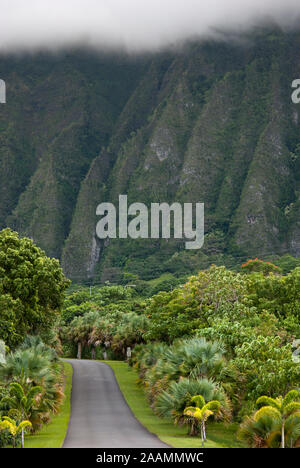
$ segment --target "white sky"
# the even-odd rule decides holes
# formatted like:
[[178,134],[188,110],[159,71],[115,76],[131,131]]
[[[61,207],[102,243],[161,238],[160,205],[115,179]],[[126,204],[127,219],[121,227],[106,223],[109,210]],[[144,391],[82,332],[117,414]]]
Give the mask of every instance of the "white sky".
[[294,26],[296,19],[300,17],[300,0],[123,0],[0,0],[0,51],[19,49],[54,48],[73,45],[82,42],[101,49],[107,47],[124,47],[128,50],[136,51],[153,50],[197,35],[201,37],[213,34],[215,29],[239,31],[254,25],[267,17],[283,27]]

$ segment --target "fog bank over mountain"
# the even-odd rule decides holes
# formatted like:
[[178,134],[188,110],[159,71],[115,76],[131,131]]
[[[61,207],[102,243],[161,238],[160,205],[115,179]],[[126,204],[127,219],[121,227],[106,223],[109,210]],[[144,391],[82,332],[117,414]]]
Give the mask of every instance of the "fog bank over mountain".
[[193,0],[54,0],[0,0],[0,52],[45,49],[54,49],[85,44],[97,49],[124,49],[130,52],[156,51],[161,48],[195,37],[218,37],[224,33],[239,33],[262,23],[273,22],[284,29],[296,27],[300,16],[300,5],[299,0],[241,0],[213,0],[207,1]]

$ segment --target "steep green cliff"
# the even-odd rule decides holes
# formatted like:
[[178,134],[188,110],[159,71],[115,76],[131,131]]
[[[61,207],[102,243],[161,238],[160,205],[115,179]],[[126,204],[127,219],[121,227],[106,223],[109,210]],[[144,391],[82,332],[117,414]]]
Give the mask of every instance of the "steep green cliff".
[[[300,135],[299,106],[291,101],[291,81],[300,77],[299,34],[284,34],[279,31],[263,31],[243,39],[240,43],[218,42],[191,43],[179,50],[141,57],[92,54],[83,50],[57,56],[41,55],[22,57],[0,56],[0,77],[7,82],[7,104],[0,106],[0,192],[0,222],[32,237],[49,254],[61,258],[66,275],[75,280],[120,281],[126,271],[146,280],[166,272],[182,275],[219,261],[232,267],[253,255],[265,258],[286,252],[300,256]],[[128,203],[142,202],[150,206],[150,202],[205,202],[205,246],[197,251],[186,251],[182,240],[149,239],[145,240],[115,239],[100,242],[95,233],[97,220],[96,206],[105,201],[117,203],[119,194],[128,194]]]

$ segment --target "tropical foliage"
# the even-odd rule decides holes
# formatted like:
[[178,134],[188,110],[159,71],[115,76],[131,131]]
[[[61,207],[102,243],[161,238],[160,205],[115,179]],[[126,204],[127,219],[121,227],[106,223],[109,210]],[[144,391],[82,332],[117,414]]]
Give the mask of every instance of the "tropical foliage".
[[[300,337],[300,270],[298,266],[284,276],[275,265],[257,259],[250,261],[238,272],[214,265],[188,278],[183,285],[176,284],[174,289],[161,291],[150,297],[133,284],[124,286],[111,285],[70,288],[63,303],[63,295],[67,284],[56,262],[50,265],[47,258],[27,240],[20,240],[14,232],[5,231],[0,239],[9,258],[7,262],[2,255],[4,268],[0,306],[1,331],[10,348],[5,363],[0,364],[0,410],[4,426],[0,438],[0,445],[23,443],[24,431],[20,425],[24,421],[30,422],[29,430],[35,431],[57,411],[63,398],[63,379],[58,356],[99,359],[126,359],[137,372],[139,384],[144,388],[150,406],[158,417],[171,418],[175,424],[185,425],[190,435],[200,435],[204,445],[210,421],[241,422],[240,438],[252,446],[274,446],[294,447],[298,445],[299,402],[297,389],[300,385],[300,365],[292,346]],[[8,427],[8,417],[16,424]],[[16,271],[12,273],[13,259],[14,255]],[[31,274],[37,264],[36,276]],[[265,406],[257,410],[256,404]],[[9,278],[10,271],[16,278]],[[30,332],[35,336],[24,336]]]
[[64,298],[64,293],[69,284],[63,273],[57,260],[48,258],[42,250],[36,246],[30,238],[19,238],[18,234],[8,229],[3,229],[0,234],[0,339],[4,340],[9,347],[14,347],[22,342],[27,334],[37,334],[51,328],[62,306]]
[[[221,419],[227,418],[230,413],[228,400],[223,389],[222,389],[210,379],[187,379],[183,378],[176,382],[175,381],[171,383],[167,390],[162,390],[157,397],[155,405],[155,410],[157,414],[163,417],[169,417],[173,419],[175,424],[187,424],[189,435],[197,435],[199,431],[199,424],[193,418],[187,417],[186,408],[192,406],[193,401],[193,397],[201,395],[205,401],[218,401],[219,405],[219,409],[214,416]],[[223,411],[220,410],[221,407]]]
[[240,439],[245,440],[250,446],[254,447],[283,448],[287,447],[289,448],[300,447],[300,392],[297,390],[292,390],[283,397],[272,398],[265,396],[259,397],[256,404],[262,407],[254,413],[251,417],[247,417],[241,426],[239,433]]
[[202,395],[197,395],[191,398],[191,406],[185,407],[183,415],[193,422],[191,424],[200,425],[202,444],[203,448],[206,440],[206,422],[211,415],[217,414],[220,410],[221,405],[220,402],[216,400],[210,401],[206,403]]
[[[58,357],[53,349],[43,343],[39,337],[27,337],[23,344],[13,352],[7,355],[5,363],[0,364],[0,381],[3,382],[0,388],[0,395],[2,395],[0,402],[0,414],[4,420],[10,418],[15,421],[16,429],[24,420],[30,422],[30,427],[32,431],[39,429],[42,425],[50,420],[52,414],[58,410],[63,398],[63,381],[61,367]],[[11,432],[6,423],[6,425],[13,438],[12,442],[16,444],[18,435],[21,434],[21,442],[23,447],[24,441],[24,432],[22,429]],[[7,442],[7,432],[0,440],[0,445]]]
[[18,424],[17,425],[16,421],[9,417],[4,416],[0,422],[0,432],[6,430],[8,431],[12,438],[13,449],[14,448],[16,447],[16,441],[17,437],[21,432],[22,434],[22,438],[21,447],[24,448],[24,433],[25,429],[32,426],[30,421],[26,420],[22,421]]

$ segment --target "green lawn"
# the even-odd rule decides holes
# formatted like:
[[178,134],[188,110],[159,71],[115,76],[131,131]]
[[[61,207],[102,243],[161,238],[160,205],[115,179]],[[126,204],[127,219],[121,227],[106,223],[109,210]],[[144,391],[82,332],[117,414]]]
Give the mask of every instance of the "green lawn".
[[[150,408],[142,388],[137,385],[137,373],[124,362],[116,361],[103,361],[110,365],[114,372],[121,390],[129,406],[136,417],[150,432],[155,434],[164,442],[173,447],[180,448],[196,448],[201,447],[201,439],[198,437],[192,437],[187,435],[187,427],[176,427],[171,420],[157,417]],[[228,447],[238,448],[243,446],[236,440],[235,434],[238,426],[234,424],[227,425],[223,423],[212,422],[207,424],[207,441],[205,445],[206,448],[221,448]]]
[[31,435],[27,435],[25,438],[25,448],[61,448],[65,438],[70,415],[70,400],[72,384],[72,378],[73,370],[71,364],[63,361],[66,382],[65,383],[65,391],[64,389],[65,397],[63,403],[58,413],[52,417],[51,421],[41,429],[38,433]]

